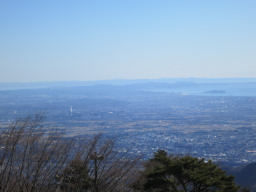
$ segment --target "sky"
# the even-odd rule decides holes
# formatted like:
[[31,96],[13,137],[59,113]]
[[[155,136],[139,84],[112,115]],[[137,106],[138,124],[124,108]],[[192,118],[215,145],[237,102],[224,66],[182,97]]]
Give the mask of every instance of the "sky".
[[256,0],[134,0],[9,0],[1,0],[0,5],[0,82],[25,82],[48,81],[76,81],[122,79],[183,78],[193,77],[204,78],[256,77]]

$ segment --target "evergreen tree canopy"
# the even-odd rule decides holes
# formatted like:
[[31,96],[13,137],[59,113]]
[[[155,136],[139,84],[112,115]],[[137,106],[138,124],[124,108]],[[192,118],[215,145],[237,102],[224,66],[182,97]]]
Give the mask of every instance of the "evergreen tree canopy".
[[235,185],[233,177],[228,175],[216,165],[212,161],[207,161],[189,156],[168,156],[165,151],[160,150],[155,153],[154,157],[145,164],[145,169],[142,173],[140,178],[135,185],[135,189],[138,191],[157,192],[234,192],[238,191],[238,187]]
[[79,159],[74,159],[76,160],[71,161],[71,163],[64,169],[62,177],[61,186],[61,190],[65,192],[65,191],[70,192],[86,192],[92,185],[92,180],[89,176],[88,174],[88,170],[86,165],[83,161]]

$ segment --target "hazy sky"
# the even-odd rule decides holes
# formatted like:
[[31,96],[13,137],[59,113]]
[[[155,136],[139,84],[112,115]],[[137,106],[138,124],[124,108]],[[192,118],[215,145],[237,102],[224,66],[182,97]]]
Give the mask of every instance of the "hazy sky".
[[256,77],[256,0],[157,0],[43,0],[33,0],[29,1],[21,0],[1,0],[0,5],[0,82],[83,80],[148,78],[199,77]]

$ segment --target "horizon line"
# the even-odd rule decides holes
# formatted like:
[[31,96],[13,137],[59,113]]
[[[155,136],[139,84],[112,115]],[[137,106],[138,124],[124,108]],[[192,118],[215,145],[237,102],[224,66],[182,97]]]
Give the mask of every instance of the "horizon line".
[[129,78],[119,78],[107,79],[89,80],[53,80],[47,81],[49,80],[30,81],[19,81],[21,82],[15,81],[0,81],[0,84],[17,84],[36,83],[59,83],[74,82],[72,83],[79,82],[89,82],[87,83],[93,82],[112,81],[134,81],[155,80],[174,80],[178,79],[191,80],[229,80],[235,79],[240,80],[238,79],[245,80],[256,79],[256,77],[164,77],[160,78],[133,78],[135,79]]

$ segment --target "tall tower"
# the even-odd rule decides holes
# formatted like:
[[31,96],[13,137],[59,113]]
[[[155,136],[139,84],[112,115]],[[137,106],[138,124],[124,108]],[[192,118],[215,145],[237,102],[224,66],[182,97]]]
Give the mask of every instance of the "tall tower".
[[70,111],[70,115],[72,118],[72,113],[73,111],[72,106],[71,104]]

